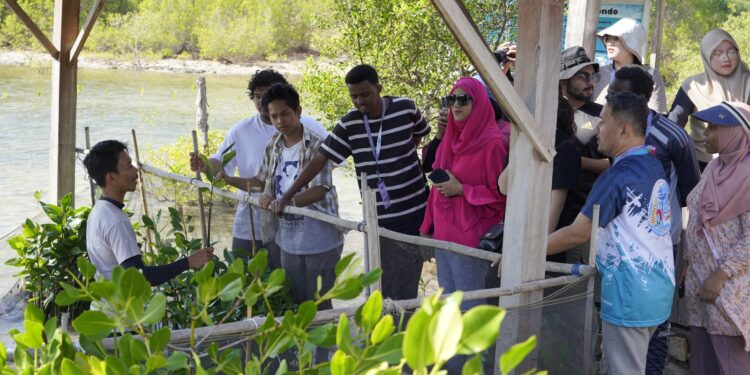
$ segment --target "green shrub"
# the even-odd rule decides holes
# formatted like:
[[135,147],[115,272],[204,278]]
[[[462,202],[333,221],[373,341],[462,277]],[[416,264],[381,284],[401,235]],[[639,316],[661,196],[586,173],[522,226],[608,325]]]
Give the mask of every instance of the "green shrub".
[[72,304],[63,308],[52,302],[61,291],[61,283],[71,283],[76,279],[84,279],[76,264],[76,259],[80,256],[85,259],[89,256],[86,251],[86,226],[90,207],[73,208],[71,194],[64,195],[58,206],[42,202],[40,192],[34,195],[50,222],[40,224],[28,219],[22,224],[22,234],[12,237],[8,241],[10,247],[16,251],[18,257],[9,259],[6,264],[22,269],[16,276],[22,277],[24,288],[30,295],[29,303],[39,307],[46,317],[56,317],[62,312],[68,312],[73,317],[89,307],[85,302]]
[[[190,170],[190,154],[193,150],[191,135],[179,136],[176,142],[162,147],[155,150],[149,146],[146,151],[148,162],[157,168],[177,174],[194,177],[195,173]],[[160,200],[167,200],[174,202],[177,206],[197,204],[197,191],[195,187],[184,183],[155,177],[150,177],[158,181],[150,193],[155,195]],[[211,154],[218,149],[225,136],[225,131],[209,129],[207,152],[205,147],[199,151],[204,154]],[[237,202],[221,197],[216,197],[214,202],[224,204],[228,206],[236,206]]]

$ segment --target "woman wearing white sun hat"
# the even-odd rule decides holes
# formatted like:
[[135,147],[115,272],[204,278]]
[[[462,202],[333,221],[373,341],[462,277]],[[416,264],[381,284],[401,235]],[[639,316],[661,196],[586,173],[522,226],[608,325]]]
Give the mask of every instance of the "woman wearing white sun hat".
[[[606,47],[608,57],[613,63],[609,65],[601,65],[600,70],[600,79],[595,85],[593,97],[596,102],[603,105],[606,101],[606,97],[609,85],[614,78],[615,72],[622,67],[633,64],[644,65],[641,53],[646,42],[647,32],[639,22],[629,18],[622,18],[611,26],[599,31],[597,35]],[[656,69],[649,67],[645,67],[652,76],[655,85],[653,94],[648,104],[649,108],[661,113],[666,113],[666,97],[664,81]]]

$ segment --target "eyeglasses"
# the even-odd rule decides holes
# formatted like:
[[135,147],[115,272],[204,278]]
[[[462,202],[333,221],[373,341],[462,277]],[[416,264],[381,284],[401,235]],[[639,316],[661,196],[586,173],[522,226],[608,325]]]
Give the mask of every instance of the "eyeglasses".
[[441,98],[441,104],[444,108],[451,107],[455,105],[462,107],[467,105],[473,100],[471,96],[464,94],[460,95],[448,95]]
[[714,50],[711,56],[717,58],[722,58],[720,57],[725,56],[729,59],[736,59],[738,56],[738,52],[736,48],[731,48],[725,51],[718,50]]
[[615,44],[619,42],[619,37],[616,36],[606,35],[603,38],[603,43],[606,44]]
[[595,82],[599,82],[600,74],[598,73],[578,72],[571,77],[573,78],[577,78],[588,82],[590,80]]

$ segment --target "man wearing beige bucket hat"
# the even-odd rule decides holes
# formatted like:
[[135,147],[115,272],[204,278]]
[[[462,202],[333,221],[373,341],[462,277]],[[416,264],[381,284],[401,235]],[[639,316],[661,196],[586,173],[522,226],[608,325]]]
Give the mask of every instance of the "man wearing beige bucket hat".
[[[593,96],[596,103],[604,104],[609,85],[614,78],[615,72],[623,66],[634,64],[643,65],[642,51],[647,39],[647,32],[639,22],[629,18],[623,18],[612,25],[600,31],[597,35],[606,48],[608,57],[613,63],[600,68],[601,79],[596,83]],[[652,76],[654,83],[654,92],[648,104],[649,108],[663,114],[667,112],[665,86],[664,81],[656,69],[644,66]]]

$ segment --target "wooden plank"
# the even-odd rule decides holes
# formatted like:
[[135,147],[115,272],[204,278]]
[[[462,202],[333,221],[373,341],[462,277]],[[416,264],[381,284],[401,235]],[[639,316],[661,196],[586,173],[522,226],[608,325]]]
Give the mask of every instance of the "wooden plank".
[[[594,359],[593,347],[595,340],[593,340],[594,314],[594,296],[596,275],[592,275],[587,281],[587,290],[586,305],[584,325],[584,351],[583,356],[584,374],[588,375],[594,373],[595,366]],[[596,260],[598,237],[600,205],[596,204],[593,208],[593,213],[588,264],[591,266],[595,265]]]
[[[545,162],[551,163],[554,155],[553,139],[545,136],[540,130],[538,123],[522,99],[518,96],[494,57],[462,2],[455,0],[431,0],[449,28],[490,90],[498,100],[505,113],[509,116],[513,123],[521,129],[528,138],[535,151],[539,153]],[[519,67],[525,62],[518,60]],[[557,77],[555,77],[555,85],[557,85]]]
[[[552,165],[543,161],[534,151],[530,138],[524,133],[520,133],[518,127],[513,127],[511,134],[511,147],[509,189],[506,214],[501,283],[502,288],[510,288],[525,282],[543,279],[548,234],[547,225],[539,225],[548,222],[551,187]],[[534,113],[543,142],[550,145],[554,138],[559,78],[559,66],[562,34],[563,1],[528,0],[519,2],[519,24],[526,25],[518,30],[518,52],[515,88],[523,99],[523,103]],[[530,336],[539,334],[541,318],[541,309],[533,309],[522,313],[510,313],[504,322],[500,341],[497,347],[497,357],[512,345],[525,340]],[[542,298],[542,292],[538,291],[501,298],[499,304],[509,306],[523,305]],[[534,351],[522,364],[520,372],[537,367],[538,351]]]
[[600,0],[569,0],[568,5],[568,9],[565,40],[565,48],[573,46],[582,46],[586,51],[589,57],[594,59],[596,36],[600,7]]
[[[366,235],[366,245],[368,262],[368,272],[374,269],[381,267],[381,261],[379,229],[377,211],[377,206],[376,193],[366,183],[366,177],[363,177],[363,198],[364,215]],[[378,290],[382,291],[382,284],[380,278],[367,289],[374,290]]]
[[[135,129],[131,129],[136,164],[138,168],[138,172],[139,186],[141,198],[143,213],[147,217],[151,218],[149,211],[145,183],[144,170],[143,172],[140,156],[137,138]],[[146,232],[146,237],[147,241],[144,247],[150,252],[154,252],[151,247],[152,240],[152,236],[151,232],[149,228],[145,228]]]
[[53,59],[57,60],[60,54],[58,50],[55,46],[39,28],[34,22],[18,4],[16,0],[5,0],[6,5],[19,17],[22,22],[48,52]]
[[651,53],[649,61],[649,65],[658,70],[660,66],[662,53],[662,40],[664,28],[663,25],[666,13],[666,0],[656,0],[656,8],[655,17],[651,34]]
[[69,53],[78,33],[80,10],[80,0],[55,0],[54,15],[53,41],[59,53],[59,58],[52,63],[52,90],[51,113],[50,142],[50,196],[59,201],[66,193],[75,193],[75,162],[77,87],[77,63],[69,60]]
[[69,61],[75,61],[82,50],[89,35],[94,26],[96,21],[106,2],[106,0],[97,0],[92,6],[89,12],[83,28],[80,31],[75,41],[70,54]]

